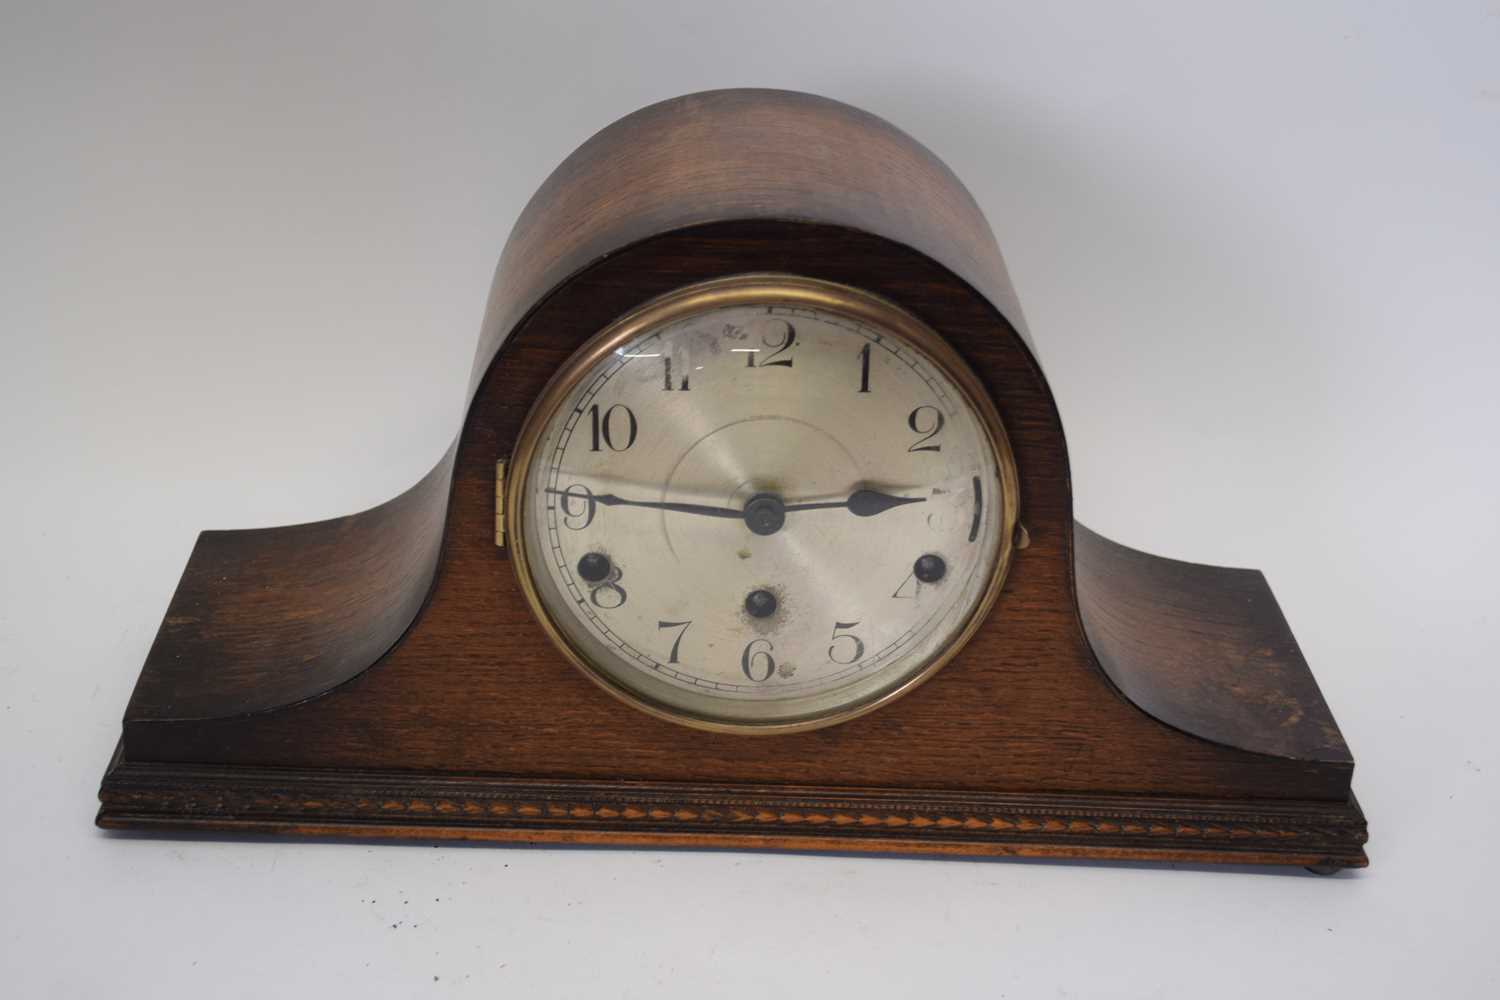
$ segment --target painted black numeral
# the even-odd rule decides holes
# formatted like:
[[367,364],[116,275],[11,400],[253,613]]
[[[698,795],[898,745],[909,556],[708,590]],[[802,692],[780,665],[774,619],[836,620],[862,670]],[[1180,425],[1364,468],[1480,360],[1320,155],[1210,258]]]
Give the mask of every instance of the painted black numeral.
[[974,542],[978,535],[981,523],[982,507],[981,479],[977,476],[972,476],[972,487],[974,506],[970,530],[968,537],[968,542]]
[[[926,443],[939,434],[944,427],[945,419],[943,413],[936,407],[929,405],[923,405],[914,409],[910,414],[907,422],[909,427],[913,432],[923,436],[908,448],[908,452],[941,452],[941,445]],[[930,413],[931,417],[923,417],[924,411]],[[929,424],[924,428],[923,424]]]
[[[624,574],[617,565],[612,565],[609,575],[602,581],[590,587],[590,600],[595,606],[605,610],[613,610],[623,606],[627,599],[627,591],[618,584]],[[613,595],[601,599],[600,594]]]
[[762,337],[763,346],[774,349],[763,361],[757,363],[757,352],[747,352],[747,367],[754,368],[783,367],[793,368],[793,359],[789,357],[778,360],[773,360],[793,347],[796,340],[796,331],[792,324],[785,320],[779,320],[786,328],[780,340],[772,341],[767,334]]
[[[864,641],[848,631],[861,623],[856,622],[836,622],[832,634],[832,642],[828,650],[828,657],[831,662],[845,665],[854,663],[863,658],[865,651]],[[846,658],[841,658],[835,654],[841,640],[848,640],[853,646],[845,645],[844,650],[851,654]]]
[[[670,355],[664,355],[662,359],[663,363],[663,391],[674,391],[673,378],[673,363]],[[690,376],[685,373],[681,378],[679,385],[674,388],[679,391],[690,391]]]
[[920,581],[916,580],[914,573],[909,572],[891,596],[896,599],[915,599],[919,594],[921,585]]
[[[776,671],[776,663],[771,654],[774,647],[769,640],[761,638],[753,640],[746,646],[742,656],[742,670],[747,678],[753,682],[759,683],[767,681]],[[757,674],[763,668],[764,673]]]
[[860,364],[860,386],[857,392],[862,393],[869,393],[871,344],[867,343],[859,350]]
[[658,629],[675,628],[680,628],[671,648],[668,663],[675,664],[679,662],[679,649],[684,635],[693,623],[690,619],[689,621],[658,621]]
[[[601,451],[601,443],[613,451],[624,451],[630,448],[635,442],[638,430],[638,423],[633,411],[623,404],[616,404],[611,406],[601,414],[599,404],[594,404],[589,411],[591,420],[592,440],[590,451],[597,452]],[[623,419],[625,423],[625,436],[623,444],[616,444],[619,427],[616,418],[617,411],[623,411]]]
[[[565,526],[573,530],[581,530],[588,527],[594,518],[598,504],[591,490],[583,484],[574,484],[561,491],[551,491],[560,497],[559,505],[564,516],[563,522]],[[574,499],[582,503],[582,509],[577,511],[572,508]]]

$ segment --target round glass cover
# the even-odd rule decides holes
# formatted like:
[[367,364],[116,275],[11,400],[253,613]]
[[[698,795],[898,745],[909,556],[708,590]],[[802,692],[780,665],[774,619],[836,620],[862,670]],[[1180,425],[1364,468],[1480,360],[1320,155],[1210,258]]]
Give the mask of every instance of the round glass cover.
[[508,510],[513,557],[535,611],[563,652],[609,690],[651,713],[705,728],[769,732],[829,725],[870,710],[913,687],[957,653],[996,597],[1009,562],[1017,501],[1016,471],[1003,428],[978,380],[942,338],[898,306],[851,288],[787,276],[751,275],[684,288],[626,315],[580,349],[544,391],[521,433],[511,468]]

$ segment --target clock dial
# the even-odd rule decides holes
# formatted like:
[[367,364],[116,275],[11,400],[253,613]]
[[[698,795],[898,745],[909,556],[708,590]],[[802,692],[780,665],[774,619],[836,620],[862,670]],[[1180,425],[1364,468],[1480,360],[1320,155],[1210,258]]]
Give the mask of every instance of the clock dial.
[[535,608],[565,652],[610,689],[653,713],[712,728],[774,731],[828,724],[867,711],[912,686],[953,655],[996,595],[1008,563],[1016,502],[1015,472],[1003,430],[973,376],[936,333],[893,305],[842,286],[778,276],[748,276],[684,289],[623,318],[585,347],[563,368],[526,423],[513,465],[510,513],[518,568]]

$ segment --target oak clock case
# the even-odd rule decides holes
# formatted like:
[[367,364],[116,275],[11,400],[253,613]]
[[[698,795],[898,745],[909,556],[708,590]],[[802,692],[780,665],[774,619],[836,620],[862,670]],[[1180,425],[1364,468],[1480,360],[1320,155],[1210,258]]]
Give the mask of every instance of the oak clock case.
[[100,826],[131,829],[1290,864],[1327,871],[1364,865],[1365,820],[1349,788],[1354,762],[1263,576],[1149,556],[1098,537],[1072,518],[1065,438],[991,230],[960,182],[927,150],[880,118],[813,95],[747,89],[691,95],[639,110],[588,140],[539,188],[506,243],[485,315],[463,427],[450,451],[416,487],[373,510],[310,525],[200,535],[136,685],[100,793]]

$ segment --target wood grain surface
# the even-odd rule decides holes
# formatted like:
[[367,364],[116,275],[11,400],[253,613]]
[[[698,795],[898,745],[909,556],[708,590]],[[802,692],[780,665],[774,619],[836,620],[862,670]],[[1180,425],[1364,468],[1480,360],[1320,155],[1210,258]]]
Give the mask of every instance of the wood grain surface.
[[[978,208],[937,158],[879,119],[811,96],[752,90],[698,95],[641,111],[592,138],[550,178],[524,213],[502,258],[485,321],[468,414],[454,450],[412,491],[368,513],[296,528],[205,534],[194,551],[127,712],[121,747],[103,783],[103,826],[538,839],[1234,860],[1343,866],[1363,864],[1364,820],[1349,791],[1353,760],[1261,576],[1167,561],[1121,548],[1074,525],[1065,441],[1053,398],[1024,338],[1003,263]],[[696,731],[647,716],[603,694],[552,648],[531,615],[505,552],[494,545],[494,474],[543,384],[582,342],[622,312],[689,282],[756,270],[850,283],[893,300],[946,336],[992,393],[1015,450],[1029,547],[1019,552],[998,604],[967,648],[926,686],[871,715],[812,733],[751,737]]]

